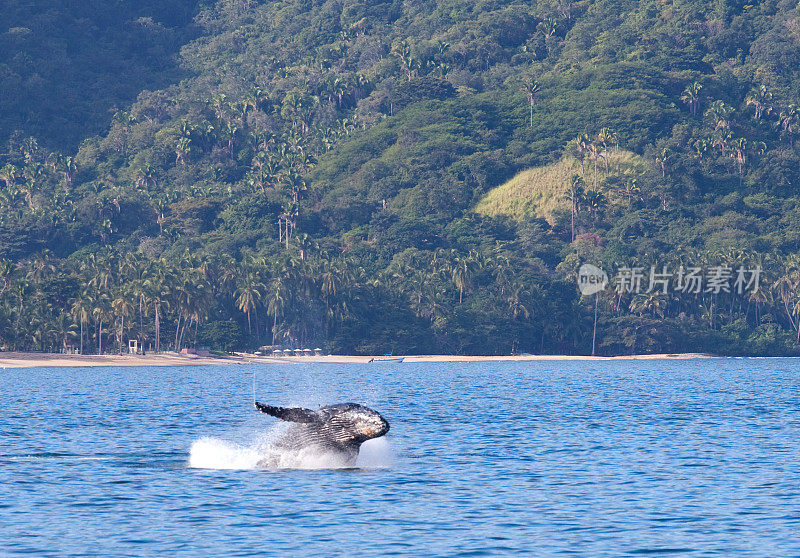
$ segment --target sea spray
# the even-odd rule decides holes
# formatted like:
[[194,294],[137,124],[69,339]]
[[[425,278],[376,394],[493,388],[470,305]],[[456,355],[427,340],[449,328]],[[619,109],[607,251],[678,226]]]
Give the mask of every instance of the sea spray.
[[369,469],[378,469],[389,468],[393,466],[396,460],[394,449],[386,438],[382,437],[375,439],[369,440],[361,445],[360,451],[356,463],[356,468]]
[[193,443],[190,450],[189,466],[194,468],[215,469],[251,469],[256,468],[262,456],[257,447],[248,447],[216,438],[202,437]]
[[[277,426],[257,437],[249,444],[241,444],[213,437],[201,437],[192,444],[188,461],[189,467],[196,468],[225,470],[268,469],[296,469],[307,470],[348,468],[340,454],[328,453],[318,448],[306,448],[295,450],[279,447],[271,443],[281,434],[283,425]],[[355,468],[370,469],[390,468],[396,458],[391,446],[385,438],[366,441],[362,444]]]

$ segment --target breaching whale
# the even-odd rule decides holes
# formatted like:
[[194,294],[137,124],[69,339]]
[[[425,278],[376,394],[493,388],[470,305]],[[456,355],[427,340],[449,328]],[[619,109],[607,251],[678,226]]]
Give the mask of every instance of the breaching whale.
[[354,467],[361,445],[368,440],[382,436],[389,431],[389,424],[379,413],[365,406],[354,403],[347,403],[325,406],[315,410],[296,407],[277,407],[255,402],[256,408],[261,412],[293,424],[273,444],[272,449],[279,453],[262,461],[262,466],[276,466],[287,453],[295,457],[322,458],[333,467]]

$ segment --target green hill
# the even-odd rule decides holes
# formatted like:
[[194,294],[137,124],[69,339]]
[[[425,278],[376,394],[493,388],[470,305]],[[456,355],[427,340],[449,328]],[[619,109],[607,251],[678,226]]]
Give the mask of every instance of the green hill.
[[[153,347],[253,348],[262,344],[313,345],[340,352],[567,353],[602,353],[703,351],[730,354],[797,354],[800,304],[800,97],[800,12],[795,1],[666,3],[654,0],[474,3],[457,0],[414,2],[195,1],[106,3],[26,2],[4,1],[0,29],[0,288],[0,348],[49,351],[80,344],[86,350],[118,350],[132,336]],[[764,267],[763,291],[746,295],[730,292],[607,294],[590,301],[576,290],[575,271],[584,260],[608,267],[692,266]]]

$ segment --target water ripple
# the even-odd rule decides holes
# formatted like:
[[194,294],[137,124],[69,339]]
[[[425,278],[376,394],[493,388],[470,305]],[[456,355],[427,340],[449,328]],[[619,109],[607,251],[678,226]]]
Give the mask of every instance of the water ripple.
[[[0,556],[257,556],[269,554],[372,556],[483,556],[510,555],[614,557],[624,555],[738,556],[800,556],[800,465],[800,373],[793,359],[720,359],[697,361],[538,362],[204,367],[161,369],[18,369],[5,371],[0,389],[4,410],[0,417],[0,510]],[[256,372],[260,400],[312,406],[339,401],[359,401],[380,410],[393,426],[382,446],[365,452],[358,470],[266,470],[253,467],[265,435],[275,422],[252,410],[252,372]],[[205,446],[204,468],[192,468],[192,446],[202,439],[218,441]]]

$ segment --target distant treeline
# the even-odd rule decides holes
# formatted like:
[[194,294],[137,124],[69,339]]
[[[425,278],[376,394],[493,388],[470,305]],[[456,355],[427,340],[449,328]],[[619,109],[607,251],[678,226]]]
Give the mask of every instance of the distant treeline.
[[[706,351],[730,354],[795,354],[800,330],[800,144],[800,13],[793,2],[548,1],[535,3],[272,2],[225,0],[213,3],[172,2],[180,18],[147,3],[130,3],[78,19],[59,1],[35,7],[13,1],[0,40],[1,135],[8,140],[0,164],[0,348],[50,351],[82,344],[85,351],[118,350],[132,337],[160,350],[198,344],[222,350],[253,348],[261,344],[319,345],[338,353],[589,353],[595,328],[597,353]],[[580,298],[574,274],[584,261],[609,269],[625,266],[763,266],[765,280],[757,293],[614,293]],[[490,215],[474,211],[486,194],[524,169],[549,166],[567,157],[579,167],[545,211],[537,191],[521,210]],[[48,55],[47,30],[59,18],[104,30],[102,46],[96,33],[70,32],[63,36],[64,61],[76,70],[63,79]],[[52,125],[47,116],[58,104],[86,127]],[[619,150],[633,151],[642,161],[635,171],[614,162]],[[108,122],[107,132],[95,136],[97,122]]]

